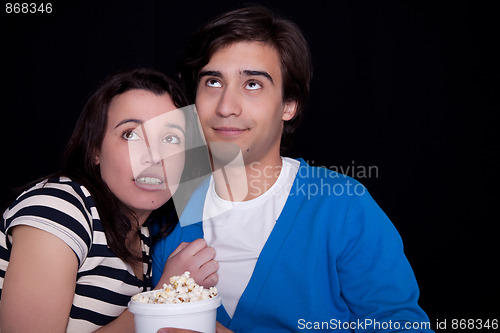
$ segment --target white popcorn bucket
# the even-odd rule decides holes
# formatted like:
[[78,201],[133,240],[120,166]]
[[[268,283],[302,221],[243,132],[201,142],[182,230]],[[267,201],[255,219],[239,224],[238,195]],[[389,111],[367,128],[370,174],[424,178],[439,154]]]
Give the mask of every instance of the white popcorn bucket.
[[[216,327],[216,319],[217,309],[221,304],[220,295],[210,299],[186,303],[170,304],[155,304],[132,301],[128,302],[128,309],[134,316],[135,333],[156,333],[159,329],[168,327],[186,329],[206,333],[215,333]],[[141,294],[150,294],[156,291],[150,291]]]

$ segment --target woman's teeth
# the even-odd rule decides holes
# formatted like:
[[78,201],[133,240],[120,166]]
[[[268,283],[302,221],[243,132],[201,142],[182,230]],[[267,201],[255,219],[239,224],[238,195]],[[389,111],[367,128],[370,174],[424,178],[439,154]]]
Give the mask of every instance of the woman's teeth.
[[161,179],[153,177],[140,177],[142,178],[137,178],[135,181],[138,183],[144,184],[155,185],[159,185],[163,183],[163,182]]

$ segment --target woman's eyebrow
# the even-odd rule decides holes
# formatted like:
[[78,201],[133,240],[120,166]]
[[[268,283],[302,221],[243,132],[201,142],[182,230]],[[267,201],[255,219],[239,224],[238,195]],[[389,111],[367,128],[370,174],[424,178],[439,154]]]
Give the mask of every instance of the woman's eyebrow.
[[168,123],[167,122],[166,127],[178,129],[179,130],[185,135],[185,131],[180,125],[173,123]]
[[130,118],[129,119],[125,119],[119,122],[115,127],[115,129],[120,126],[124,124],[132,122],[138,125],[142,125],[143,123],[143,121],[138,119]]
[[[133,123],[139,125],[143,125],[144,123],[142,120],[131,118],[127,119],[125,119],[119,122],[115,127],[116,128],[122,125],[129,123]],[[169,123],[165,124],[166,127],[173,128],[180,130],[183,134],[185,134],[185,130],[180,125],[173,123]]]

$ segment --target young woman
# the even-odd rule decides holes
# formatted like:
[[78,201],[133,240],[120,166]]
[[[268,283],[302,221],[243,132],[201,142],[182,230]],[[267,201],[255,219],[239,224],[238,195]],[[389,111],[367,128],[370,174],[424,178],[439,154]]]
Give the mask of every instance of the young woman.
[[187,105],[184,95],[174,82],[162,74],[148,69],[139,69],[120,73],[107,78],[86,104],[65,152],[61,172],[29,185],[4,213],[0,226],[0,332],[60,332],[69,331],[88,332],[97,330],[122,332],[133,331],[133,315],[125,309],[131,295],[152,289],[150,252],[153,236],[161,237],[166,235],[179,245],[170,258],[158,286],[168,281],[170,276],[189,270],[199,284],[210,286],[217,282],[217,263],[213,260],[215,253],[201,238],[188,244],[180,242],[193,240],[199,231],[179,227],[171,198],[181,180],[184,165],[189,163],[185,153],[197,133],[197,121],[187,108],[180,108]]

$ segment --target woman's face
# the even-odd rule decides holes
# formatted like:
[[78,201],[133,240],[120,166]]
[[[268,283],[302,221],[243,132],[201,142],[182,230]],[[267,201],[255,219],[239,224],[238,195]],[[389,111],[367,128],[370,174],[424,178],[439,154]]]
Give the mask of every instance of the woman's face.
[[169,94],[165,93],[158,96],[149,91],[136,89],[128,91],[113,98],[108,109],[107,126],[101,148],[96,155],[96,162],[100,167],[101,175],[104,181],[118,199],[134,211],[140,219],[147,216],[153,210],[158,208],[168,201],[176,189],[180,180],[185,160],[185,138],[186,124],[183,112],[174,105]]

